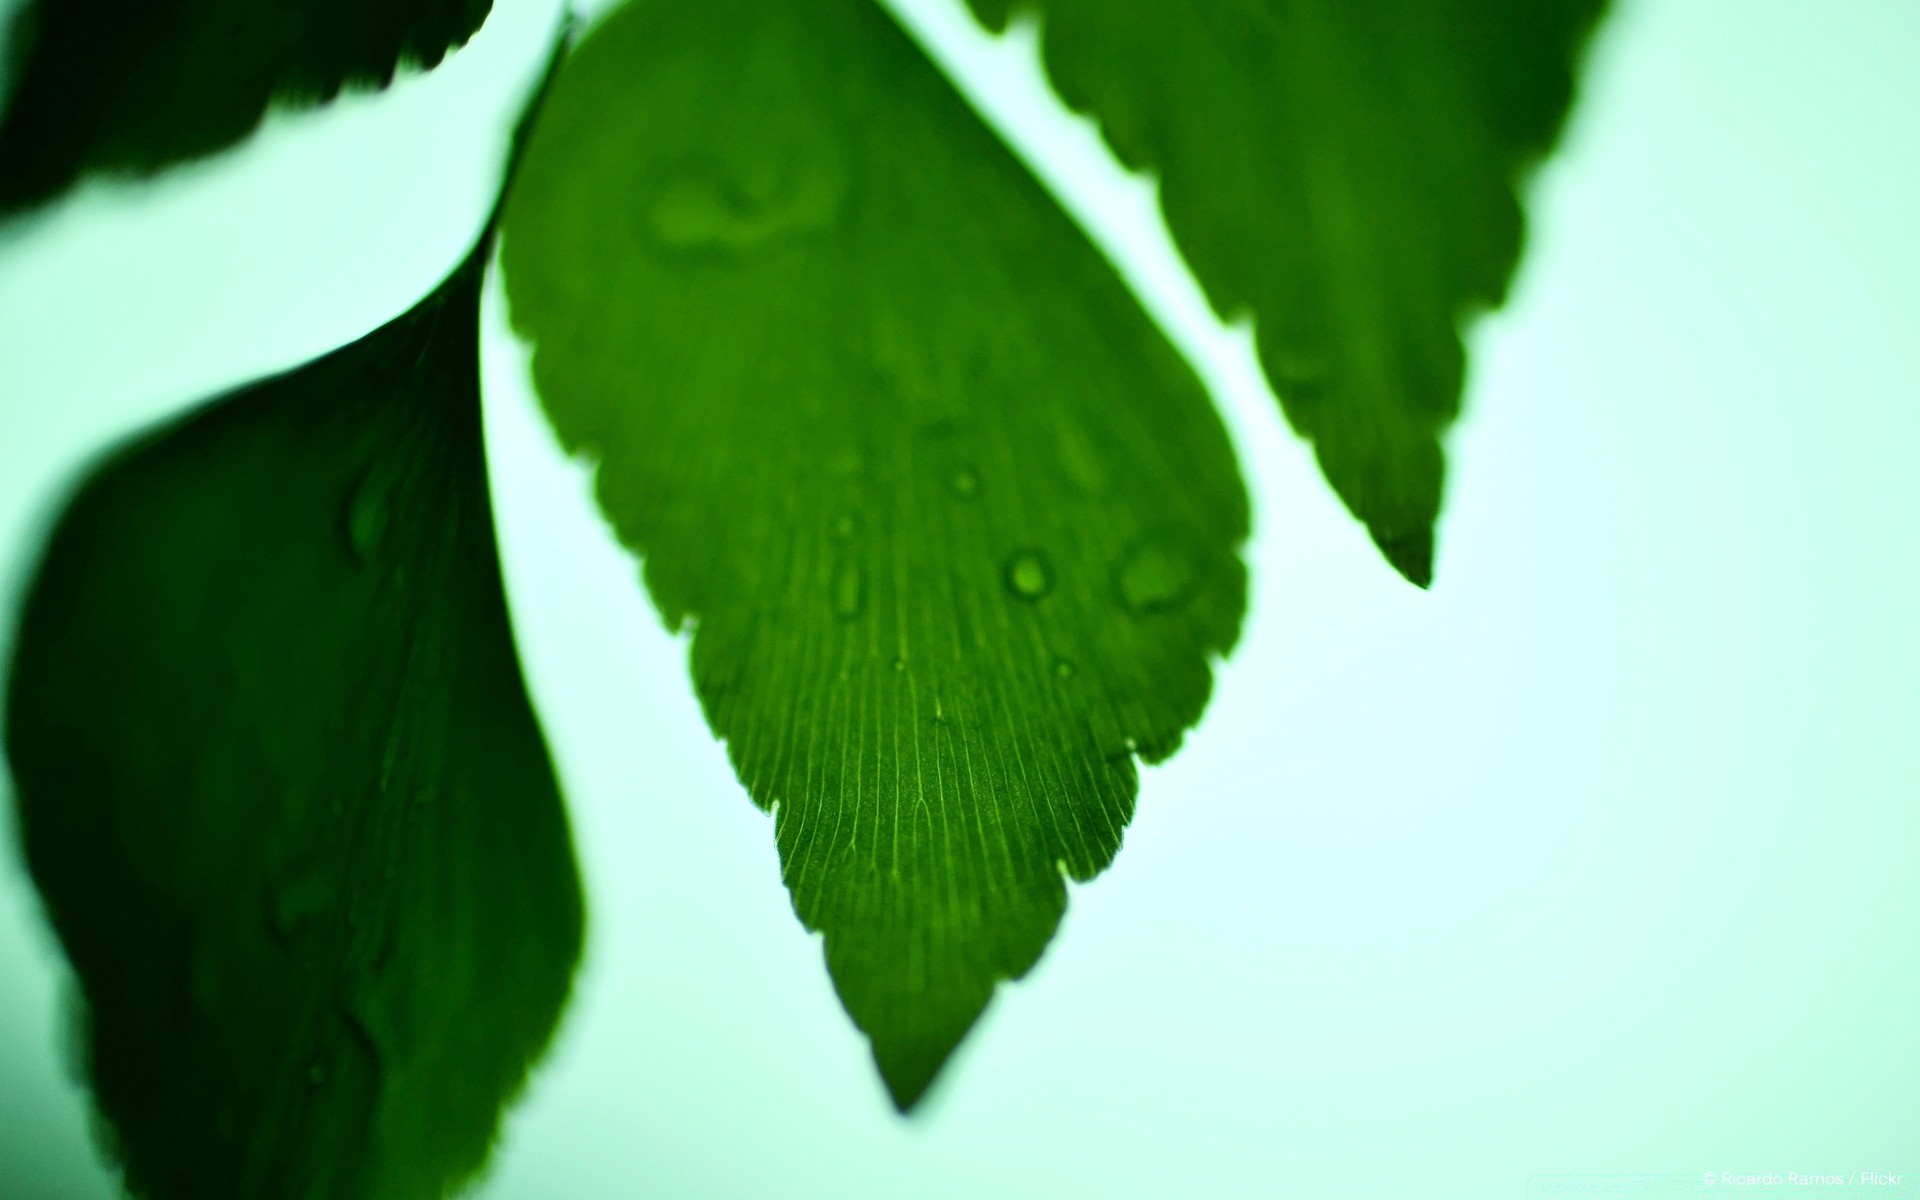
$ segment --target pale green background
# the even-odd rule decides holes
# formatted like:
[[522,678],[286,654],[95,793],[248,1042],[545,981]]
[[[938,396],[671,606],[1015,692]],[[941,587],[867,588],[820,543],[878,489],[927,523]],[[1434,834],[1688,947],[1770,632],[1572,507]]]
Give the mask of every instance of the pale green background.
[[[895,1118],[780,888],[770,827],[735,782],[685,686],[682,643],[663,633],[538,416],[494,292],[486,364],[491,445],[516,624],[569,793],[593,905],[589,956],[558,1050],[513,1118],[484,1194],[491,1197],[1526,1197],[1532,1175],[1626,1172],[1708,1173],[1920,1169],[1920,288],[1920,5],[1908,0],[1643,0],[1623,6],[1600,42],[1567,153],[1536,181],[1532,249],[1509,313],[1480,327],[1433,592],[1401,584],[1330,498],[1257,382],[1244,334],[1215,324],[1172,260],[1145,193],[1038,91],[1029,40],[998,49],[966,30],[955,0],[904,1],[1091,223],[1217,386],[1257,499],[1251,618],[1204,723],[1171,765],[1146,772],[1140,815],[1113,870],[1076,894],[1058,940],[1028,982],[1006,989],[919,1119]],[[540,51],[553,0],[505,0],[480,37],[439,71],[316,117],[275,119],[266,138],[150,189],[95,187],[0,242],[0,545],[10,610],[59,495],[103,443],[216,389],[330,348],[399,311],[453,261],[485,208],[504,115]],[[13,853],[0,869],[0,1198],[110,1196],[61,1047],[62,966]],[[1793,1196],[1920,1196],[1914,1172],[1900,1188],[1794,1188]],[[1531,1195],[1597,1195],[1601,1182],[1540,1179]]]

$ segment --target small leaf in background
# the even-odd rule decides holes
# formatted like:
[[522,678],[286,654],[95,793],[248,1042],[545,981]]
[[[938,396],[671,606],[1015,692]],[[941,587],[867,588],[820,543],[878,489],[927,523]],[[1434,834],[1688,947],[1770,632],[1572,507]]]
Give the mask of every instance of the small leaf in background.
[[1398,571],[1422,587],[1429,583],[1445,467],[1439,437],[1458,412],[1465,367],[1459,328],[1464,319],[1502,302],[1520,251],[1523,221],[1514,186],[1521,171],[1550,149],[1571,102],[1576,57],[1605,0],[969,0],[982,22],[1000,30],[1011,12],[1030,7],[1041,17],[1045,66],[1067,105],[1094,116],[1123,164],[1156,175],[1171,234],[1219,312],[1252,312],[1263,367],[1295,429],[1312,441],[1326,477]]
[[550,1040],[581,944],[581,901],[566,822],[547,753],[523,689],[504,607],[482,456],[477,355],[478,255],[410,313],[302,369],[251,386],[122,450],[91,476],[58,525],[27,602],[9,689],[7,742],[27,860],[88,1001],[92,1082],[135,1193],[156,1200],[407,1200],[440,1196],[484,1162],[504,1104]]
[[230,146],[255,128],[271,102],[313,103],[333,98],[343,87],[384,86],[401,64],[433,65],[477,31],[490,9],[490,0],[27,0],[11,30],[11,97],[0,119],[0,214],[44,203],[89,172],[138,176]]
[[534,342],[534,381],[565,447],[598,462],[598,496],[670,626],[689,630],[696,692],[756,803],[772,810],[783,873],[801,921],[824,934],[827,965],[897,1104],[912,1106],[987,1004],[997,983],[1028,971],[1064,912],[1067,877],[1088,880],[1111,861],[1135,805],[1136,759],[1168,756],[1205,706],[1214,658],[1234,643],[1244,607],[1246,502],[1226,434],[1198,382],[1088,241],[889,18],[868,0],[669,0],[624,7],[588,36],[559,77],[508,209],[503,257],[515,325]]

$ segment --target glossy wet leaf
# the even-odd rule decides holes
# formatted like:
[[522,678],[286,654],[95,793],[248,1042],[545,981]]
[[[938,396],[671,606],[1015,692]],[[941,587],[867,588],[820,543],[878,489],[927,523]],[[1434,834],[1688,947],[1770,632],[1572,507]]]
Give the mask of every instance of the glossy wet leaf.
[[345,87],[383,87],[401,64],[433,65],[480,28],[492,0],[39,0],[26,0],[11,29],[11,96],[0,119],[0,213],[44,202],[89,172],[144,176],[172,163],[212,153],[241,139],[259,123],[270,102],[309,104],[329,99]]
[[523,690],[504,609],[482,458],[478,403],[478,257],[408,315],[311,365],[249,387],[123,449],[92,474],[59,523],[26,604],[9,691],[7,742],[27,860],[90,1010],[90,1076],[136,1194],[160,1200],[408,1200],[440,1196],[484,1161],[505,1103],[549,1039],[565,997],[581,939],[581,905],[567,828],[545,747]]
[[1046,68],[1066,103],[1094,115],[1121,161],[1156,175],[1172,236],[1221,313],[1252,312],[1262,363],[1292,425],[1313,443],[1326,477],[1399,572],[1423,586],[1429,581],[1445,466],[1439,437],[1458,412],[1465,367],[1459,328],[1463,319],[1502,302],[1520,250],[1523,218],[1514,188],[1520,172],[1550,148],[1570,104],[1576,52],[1605,4],[1597,0],[969,0],[986,24],[1003,28],[1011,10],[1032,9],[1041,17]]
[[1213,658],[1233,644],[1243,609],[1245,501],[1227,439],[1200,386],[1089,243],[871,0],[661,0],[623,8],[589,36],[561,74],[508,211],[503,252],[514,322],[534,343],[534,380],[564,445],[598,462],[598,496],[670,626],[690,630],[695,689],[755,802],[773,810],[782,870],[801,921],[824,934],[828,970],[899,1105],[914,1103],[1001,981],[1031,968],[1062,916],[1066,877],[1089,879],[1111,861],[1135,805],[1136,758],[1168,755],[1205,705]]

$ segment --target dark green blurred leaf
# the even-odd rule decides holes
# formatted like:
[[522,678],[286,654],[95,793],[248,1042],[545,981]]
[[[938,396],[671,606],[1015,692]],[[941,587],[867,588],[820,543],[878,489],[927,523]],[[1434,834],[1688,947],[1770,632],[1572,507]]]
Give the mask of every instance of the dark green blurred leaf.
[[437,64],[449,49],[465,42],[484,21],[492,0],[74,0],[28,0],[12,30],[11,100],[0,123],[0,213],[42,203],[87,172],[141,175],[230,146],[256,127],[271,101],[311,103],[333,98],[344,86],[385,86],[401,63]]
[[644,557],[645,581],[670,625],[693,629],[692,671],[708,717],[757,803],[773,809],[783,872],[802,922],[824,933],[827,966],[898,1104],[912,1105],[1002,981],[1032,967],[1063,913],[1066,876],[1087,880],[1110,862],[1135,803],[1135,758],[1170,754],[1208,697],[1211,659],[1233,644],[1243,609],[1246,504],[1227,440],[1198,383],[1084,237],[871,0],[671,0],[623,8],[589,36],[560,76],[508,212],[504,263],[516,324],[535,342],[534,379],[565,446],[599,461],[600,502],[623,539]]
[[1457,414],[1464,375],[1461,320],[1502,302],[1522,244],[1522,215],[1513,188],[1521,171],[1550,148],[1569,106],[1576,54],[1605,0],[969,0],[985,23],[1000,29],[1011,11],[1031,7],[1042,17],[1046,67],[1067,104],[1095,116],[1122,162],[1157,175],[1171,234],[1221,313],[1253,313],[1262,363],[1294,427],[1313,442],[1325,475],[1399,572],[1423,587],[1429,580],[1444,471],[1439,435]]
[[7,739],[28,863],[79,977],[91,1014],[91,1071],[99,1106],[117,1133],[131,1187],[156,1200],[437,1198],[485,1160],[501,1110],[549,1039],[568,990],[581,939],[581,904],[565,819],[546,751],[522,687],[503,602],[482,458],[476,333],[481,259],[477,254],[416,309],[356,343],[291,373],[252,386],[129,447],[93,474],[59,524],[26,605],[11,682]]

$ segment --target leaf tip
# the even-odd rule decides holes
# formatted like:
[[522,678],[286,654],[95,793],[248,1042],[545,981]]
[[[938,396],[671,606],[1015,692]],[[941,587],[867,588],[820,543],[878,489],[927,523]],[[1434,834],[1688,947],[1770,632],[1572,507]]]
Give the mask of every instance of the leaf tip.
[[[869,1039],[872,1058],[895,1110],[904,1117],[913,1115],[942,1076],[983,1013],[992,990],[990,986],[955,1005],[953,989],[937,988],[910,996],[896,993],[893,1005],[877,1011],[864,1009],[854,1017]],[[975,989],[960,984],[957,990],[972,993]]]
[[894,1108],[902,1117],[910,1117],[925,1098],[951,1052],[931,1054],[922,1049],[891,1052],[884,1051],[876,1042],[873,1057]]
[[1434,537],[1431,528],[1423,528],[1411,532],[1389,535],[1377,529],[1372,531],[1375,543],[1385,558],[1407,581],[1424,590],[1430,588],[1433,576]]

